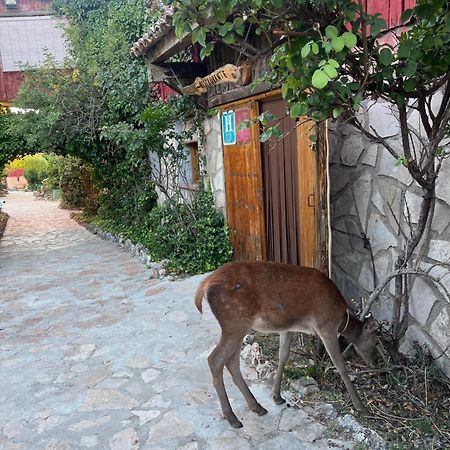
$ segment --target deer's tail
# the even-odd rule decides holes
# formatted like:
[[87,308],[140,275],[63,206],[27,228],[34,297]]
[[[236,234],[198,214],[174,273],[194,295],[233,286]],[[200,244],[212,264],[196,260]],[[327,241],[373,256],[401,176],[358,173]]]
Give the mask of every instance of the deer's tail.
[[197,289],[195,296],[195,304],[199,312],[202,313],[202,301],[206,294],[207,285],[209,280],[208,281],[209,276],[202,281]]

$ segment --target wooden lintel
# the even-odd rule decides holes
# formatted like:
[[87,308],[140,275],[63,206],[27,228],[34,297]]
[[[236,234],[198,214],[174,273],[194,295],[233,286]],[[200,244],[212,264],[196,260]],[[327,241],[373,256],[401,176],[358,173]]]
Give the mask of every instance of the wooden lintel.
[[179,80],[184,86],[191,83],[198,77],[204,77],[207,73],[207,68],[205,63],[180,63],[151,63],[147,65],[149,73],[153,82],[166,82],[166,80],[171,79]]
[[176,37],[174,29],[171,29],[164,38],[161,39],[151,46],[148,51],[144,55],[148,63],[165,62],[169,58],[175,55],[188,46],[191,42],[191,33],[185,33],[180,39]]
[[208,100],[208,108],[212,108],[228,103],[234,102],[244,98],[253,97],[257,95],[270,90],[271,88],[268,83],[260,83],[252,90],[250,85],[240,87],[221,94],[216,95]]

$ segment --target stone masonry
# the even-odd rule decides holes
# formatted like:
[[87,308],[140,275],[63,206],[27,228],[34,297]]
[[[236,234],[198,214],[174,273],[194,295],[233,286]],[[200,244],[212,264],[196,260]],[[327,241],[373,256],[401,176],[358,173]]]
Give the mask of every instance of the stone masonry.
[[[379,282],[392,270],[396,258],[404,244],[404,234],[409,232],[408,219],[417,224],[421,190],[415,183],[404,166],[395,164],[395,160],[382,146],[369,141],[352,127],[340,124],[331,128],[329,133],[330,161],[330,173],[333,277],[347,300],[367,298],[375,285],[373,266],[369,247],[362,237],[361,232],[369,238],[374,257],[376,278]],[[414,341],[424,345],[436,359],[436,363],[450,376],[450,304],[436,284],[429,279],[421,277],[413,280],[410,304],[410,325],[400,350],[412,355]],[[450,160],[443,165],[438,182],[436,208],[431,233],[429,250],[422,266],[425,270],[432,264],[450,264]],[[400,147],[398,121],[386,104],[380,103],[366,104],[361,115],[362,122],[366,128],[373,127],[399,151]],[[375,316],[379,319],[389,319],[392,313],[392,296],[394,287],[392,282],[390,287],[374,305]],[[439,278],[450,292],[450,275],[448,267],[436,266],[430,273]],[[418,129],[417,119],[413,116],[409,118]]]

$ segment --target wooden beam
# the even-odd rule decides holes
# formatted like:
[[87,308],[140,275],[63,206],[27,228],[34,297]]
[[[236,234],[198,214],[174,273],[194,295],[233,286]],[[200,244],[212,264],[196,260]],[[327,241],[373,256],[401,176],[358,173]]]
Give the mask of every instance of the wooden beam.
[[186,80],[186,83],[183,83],[184,86],[193,82],[196,77],[203,77],[207,75],[207,68],[205,63],[180,63],[151,63],[147,64],[148,71],[152,81],[155,82],[165,82],[170,79],[177,80]]
[[176,37],[175,33],[175,29],[173,28],[162,38],[149,48],[149,49],[144,55],[148,63],[165,62],[169,58],[175,55],[188,46],[191,42],[191,36],[192,32],[184,34],[180,39]]

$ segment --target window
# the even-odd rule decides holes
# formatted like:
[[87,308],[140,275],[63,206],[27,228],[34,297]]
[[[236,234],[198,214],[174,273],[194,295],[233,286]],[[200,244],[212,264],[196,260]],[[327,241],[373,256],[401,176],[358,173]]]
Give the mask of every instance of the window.
[[198,146],[198,142],[193,142],[188,144],[188,148],[190,149],[191,157],[192,182],[193,184],[197,184],[200,180],[200,164]]
[[6,7],[12,9],[18,8],[17,7],[17,0],[6,0]]

